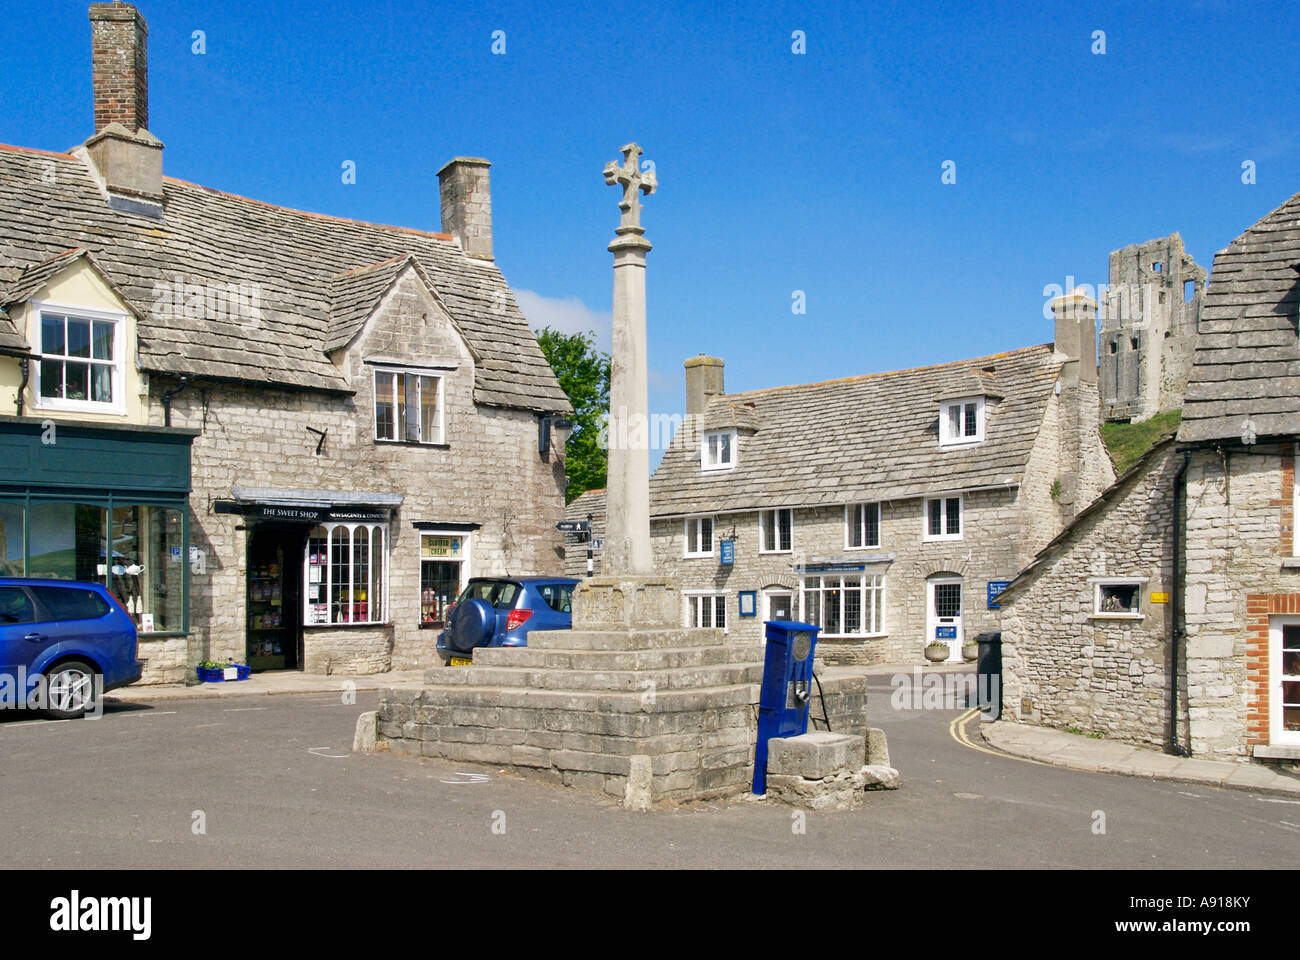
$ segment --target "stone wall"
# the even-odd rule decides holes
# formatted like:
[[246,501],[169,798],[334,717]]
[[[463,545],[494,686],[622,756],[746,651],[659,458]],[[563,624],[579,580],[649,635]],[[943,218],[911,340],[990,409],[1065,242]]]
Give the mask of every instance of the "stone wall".
[[[1168,729],[1169,604],[1151,602],[1151,593],[1172,592],[1173,478],[1182,460],[1170,447],[1155,457],[1099,510],[1082,519],[1065,542],[1054,549],[1005,606],[1002,629],[1004,719],[1101,734],[1107,738],[1161,748]],[[1095,616],[1095,581],[1099,578],[1144,578],[1140,620],[1111,619]]]
[[[244,658],[247,546],[256,520],[213,512],[212,501],[231,498],[233,486],[401,494],[404,498],[389,527],[388,624],[305,629],[305,668],[311,672],[368,673],[433,664],[436,631],[419,630],[419,521],[481,524],[471,533],[472,575],[561,573],[563,541],[555,528],[563,513],[563,466],[560,457],[538,453],[536,416],[530,412],[474,405],[474,361],[448,318],[409,270],[353,345],[335,358],[356,395],[295,392],[194,380],[172,400],[172,424],[201,430],[192,447],[191,544],[203,552],[203,573],[192,573],[190,603],[191,641],[143,641],[141,656],[151,659],[144,682],[172,682],[181,679],[183,650],[190,670],[198,659]],[[406,357],[411,364],[437,360],[444,364],[445,443],[437,445],[375,442],[372,368],[366,357]],[[151,423],[162,423],[161,393],[176,383],[156,376],[151,384]],[[306,428],[327,432],[319,456],[316,452],[318,437]]]
[[1225,758],[1249,756],[1251,744],[1266,741],[1269,684],[1265,656],[1261,658],[1248,628],[1253,618],[1268,617],[1273,597],[1300,596],[1300,569],[1291,565],[1293,514],[1290,483],[1294,468],[1294,447],[1262,446],[1250,450],[1234,449],[1224,456],[1214,451],[1195,451],[1188,474],[1186,601],[1188,693],[1192,754]]

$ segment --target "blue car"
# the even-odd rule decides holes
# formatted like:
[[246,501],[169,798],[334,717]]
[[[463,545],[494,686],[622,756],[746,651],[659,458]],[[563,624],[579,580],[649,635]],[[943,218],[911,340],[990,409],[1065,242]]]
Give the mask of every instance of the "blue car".
[[57,719],[71,719],[99,711],[101,693],[136,682],[142,675],[143,664],[137,659],[138,641],[137,629],[129,613],[104,585],[88,582],[0,577],[0,706],[14,707],[34,702],[47,716]]
[[572,628],[571,607],[573,590],[580,580],[554,577],[473,578],[445,616],[445,629],[438,635],[437,652],[448,665],[468,665],[475,647],[526,646],[528,633],[534,630],[558,630]]

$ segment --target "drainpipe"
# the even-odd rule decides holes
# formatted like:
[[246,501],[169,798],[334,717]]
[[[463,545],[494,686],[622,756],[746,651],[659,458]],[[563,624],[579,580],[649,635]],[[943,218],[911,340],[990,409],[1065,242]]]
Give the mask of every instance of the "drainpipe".
[[1185,498],[1186,476],[1190,466],[1191,450],[1185,450],[1183,460],[1173,480],[1173,535],[1171,613],[1172,625],[1170,639],[1171,659],[1170,663],[1169,704],[1170,720],[1167,753],[1178,756],[1189,757],[1191,753],[1178,741],[1178,667],[1179,641],[1187,635],[1182,625],[1184,598],[1180,552],[1184,539],[1181,518]]
[[164,425],[168,427],[172,426],[171,419],[171,398],[183,391],[188,385],[190,377],[182,375],[177,386],[163,393],[161,400],[162,405],[164,409]]
[[22,417],[24,413],[24,394],[29,382],[30,374],[30,358],[26,356],[19,357],[21,376],[21,381],[18,389],[17,398],[17,416]]

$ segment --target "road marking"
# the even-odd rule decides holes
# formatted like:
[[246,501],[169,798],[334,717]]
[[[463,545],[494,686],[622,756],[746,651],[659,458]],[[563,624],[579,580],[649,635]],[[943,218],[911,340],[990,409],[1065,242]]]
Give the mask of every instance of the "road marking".
[[172,715],[177,713],[177,711],[144,711],[137,713],[129,714],[130,716],[141,717],[168,715]]
[[487,775],[475,773],[456,772],[453,776],[469,778],[464,780],[459,780],[441,779],[440,782],[447,784],[469,784],[490,782],[490,777]]
[[196,725],[193,729],[198,729],[202,728],[215,726],[219,725],[223,725],[223,722],[216,722],[210,723]]
[[319,752],[332,749],[333,747],[325,746],[323,747],[310,748],[308,752],[313,755],[329,758],[346,758],[352,755],[349,754],[338,755]]
[[264,707],[256,707],[254,708],[224,708],[222,712],[240,712],[263,711],[269,709]]
[[965,730],[965,726],[972,719],[981,714],[981,708],[973,707],[953,720],[949,727],[950,736],[959,743],[972,749],[991,755],[1037,765],[1053,766],[1040,761],[994,750],[973,742]]
[[1290,804],[1300,805],[1300,800],[1293,800],[1274,798],[1255,797],[1259,802]]

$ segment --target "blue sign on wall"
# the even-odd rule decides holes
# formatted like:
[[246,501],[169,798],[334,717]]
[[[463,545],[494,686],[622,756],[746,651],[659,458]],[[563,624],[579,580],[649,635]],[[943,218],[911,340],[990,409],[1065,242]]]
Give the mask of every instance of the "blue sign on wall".
[[721,565],[734,565],[734,557],[735,543],[734,539],[720,539],[720,561]]
[[936,639],[948,640],[949,639],[956,639],[958,629],[954,626],[938,626],[935,633]]
[[987,585],[987,603],[988,609],[1000,609],[1000,604],[995,601],[1009,585],[1011,581],[989,581]]

